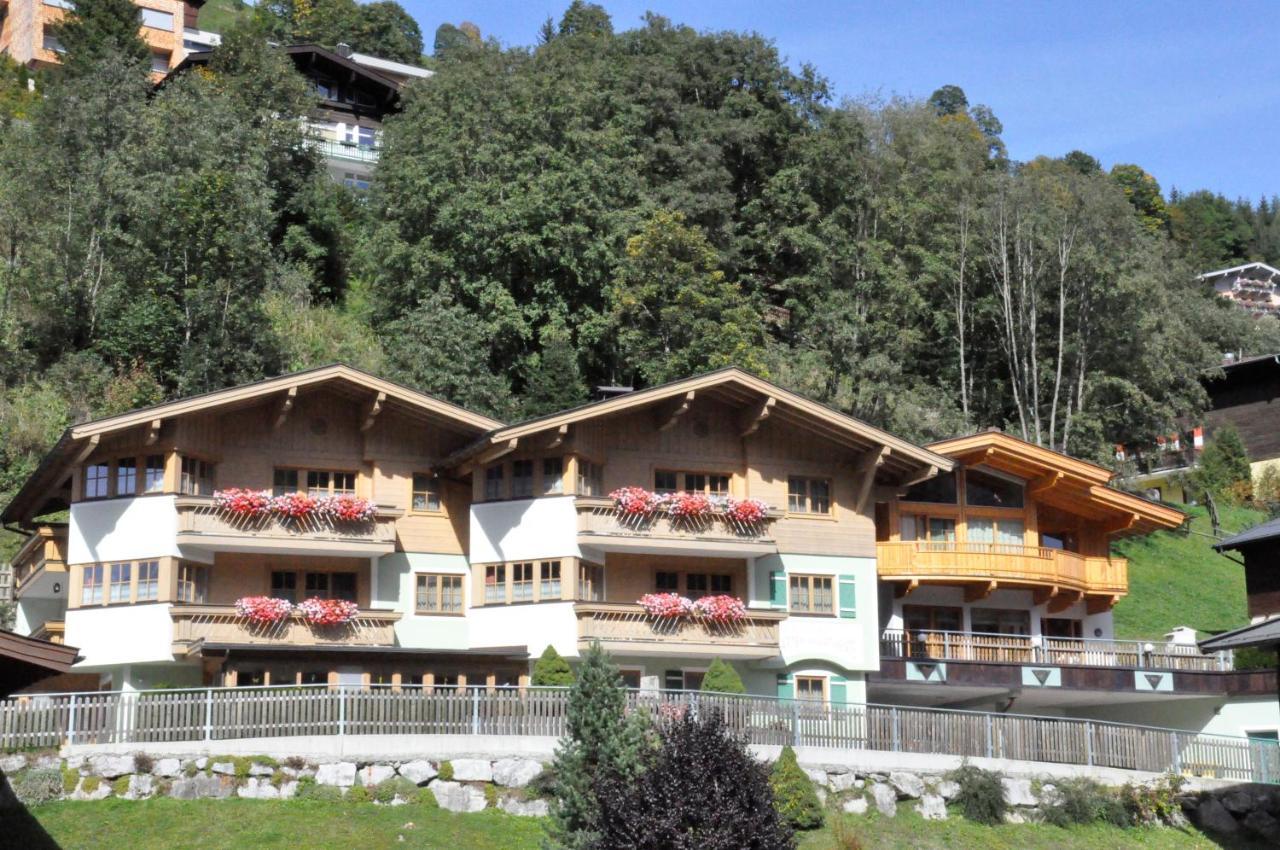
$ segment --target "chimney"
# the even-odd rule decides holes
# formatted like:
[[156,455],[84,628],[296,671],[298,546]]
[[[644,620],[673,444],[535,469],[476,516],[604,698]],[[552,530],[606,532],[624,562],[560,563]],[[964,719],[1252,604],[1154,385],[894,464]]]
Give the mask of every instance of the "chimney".
[[345,58],[350,58],[353,52],[352,48],[346,42],[339,42],[335,48],[335,52],[339,55]]

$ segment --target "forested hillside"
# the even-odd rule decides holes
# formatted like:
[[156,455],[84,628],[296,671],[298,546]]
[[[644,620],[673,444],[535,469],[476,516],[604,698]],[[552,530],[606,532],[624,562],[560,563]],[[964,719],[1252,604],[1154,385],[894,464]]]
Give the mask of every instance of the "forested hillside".
[[1275,205],[1238,205],[1204,192],[1164,198],[1156,181],[1135,164],[1105,170],[1085,152],[1015,163],[1006,154],[999,117],[948,85],[928,100],[837,100],[816,68],[793,69],[763,35],[697,32],[655,15],[620,33],[600,8],[576,2],[519,48],[484,42],[469,25],[442,25],[431,62],[438,73],[405,92],[403,114],[388,123],[374,190],[362,197],[330,183],[293,117],[309,107],[305,84],[266,39],[331,42],[352,31],[354,47],[416,62],[423,46],[418,27],[396,3],[270,2],[230,31],[210,67],[152,90],[127,0],[80,0],[81,31],[62,34],[68,64],[42,76],[34,99],[19,68],[0,77],[0,480],[2,502],[70,421],[340,359],[506,419],[581,402],[595,383],[648,385],[733,362],[907,437],[925,440],[994,424],[1084,457],[1106,458],[1111,443],[1149,438],[1204,402],[1196,374],[1226,351],[1280,350],[1276,322],[1253,323],[1196,285],[1196,271],[1278,251]]

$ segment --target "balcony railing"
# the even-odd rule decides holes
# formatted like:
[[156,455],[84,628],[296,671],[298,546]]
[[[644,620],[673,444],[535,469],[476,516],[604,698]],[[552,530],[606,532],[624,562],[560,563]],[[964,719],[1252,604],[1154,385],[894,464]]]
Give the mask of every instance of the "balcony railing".
[[238,615],[233,606],[197,605],[179,605],[172,608],[174,653],[181,655],[196,654],[204,644],[246,645],[250,644],[304,646],[392,646],[396,643],[394,625],[402,616],[398,611],[361,611],[348,623],[332,626],[309,625],[298,613],[273,624],[257,625]]
[[761,521],[753,523],[738,522],[720,513],[699,518],[675,517],[663,513],[641,514],[626,514],[616,509],[612,499],[597,497],[577,497],[576,502],[579,520],[578,527],[579,534],[597,537],[713,543],[772,545],[774,541],[772,527],[781,514],[772,511]]
[[63,526],[41,526],[24,543],[15,555],[12,561],[14,588],[15,593],[20,594],[29,583],[43,572],[66,572],[67,527]]
[[383,554],[393,551],[396,538],[395,520],[403,514],[401,510],[379,506],[374,519],[367,521],[342,521],[331,516],[315,513],[302,517],[285,517],[275,513],[253,516],[220,509],[211,497],[179,496],[176,501],[179,542],[197,546],[245,550],[265,548],[286,550],[309,549],[335,554]]
[[1061,589],[1108,595],[1127,593],[1127,560],[1120,558],[1088,557],[1058,549],[1006,544],[912,541],[908,542],[883,542],[877,544],[877,567],[879,576],[884,579],[912,580],[935,579],[965,581],[999,581],[1057,587]]
[[887,630],[881,636],[881,656],[893,658],[1068,666],[1093,666],[1209,672],[1231,670],[1234,665],[1230,651],[1211,654],[1202,653],[1195,645],[1160,642],[1041,637],[966,632]]
[[321,154],[327,158],[347,160],[372,164],[376,164],[379,158],[380,150],[376,147],[343,142],[330,139],[314,139],[313,143]]
[[745,620],[734,623],[715,623],[700,619],[653,617],[637,604],[619,603],[580,603],[575,605],[580,643],[587,644],[596,641],[613,651],[652,654],[658,653],[675,655],[706,654],[739,657],[770,657],[779,651],[779,622],[787,617],[784,613],[751,611]]

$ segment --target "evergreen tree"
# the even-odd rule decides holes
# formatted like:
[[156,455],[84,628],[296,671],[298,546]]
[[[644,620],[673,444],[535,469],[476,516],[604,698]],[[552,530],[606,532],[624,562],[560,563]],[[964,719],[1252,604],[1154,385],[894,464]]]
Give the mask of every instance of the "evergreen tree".
[[812,782],[799,766],[794,750],[789,746],[785,746],[773,767],[770,780],[777,812],[783,821],[796,829],[814,829],[823,824],[823,810]]
[[557,318],[543,326],[539,335],[541,350],[528,359],[525,370],[524,390],[522,394],[523,412],[527,417],[535,417],[577,406],[587,401],[587,390],[579,368],[577,351],[573,345],[570,333],[563,321]]
[[570,686],[574,684],[574,677],[568,662],[549,644],[534,665],[531,680],[532,686],[557,687]]
[[49,30],[65,50],[62,62],[74,75],[89,72],[106,59],[118,58],[149,71],[150,50],[140,36],[141,22],[140,8],[131,0],[79,0],[60,22],[50,26]]
[[1252,494],[1252,475],[1250,461],[1246,449],[1238,431],[1232,425],[1224,425],[1217,428],[1202,453],[1198,467],[1188,475],[1191,486],[1200,492],[1239,503]]
[[704,692],[711,692],[735,694],[746,694],[746,689],[738,673],[734,667],[716,657],[712,662],[704,676],[700,690]]

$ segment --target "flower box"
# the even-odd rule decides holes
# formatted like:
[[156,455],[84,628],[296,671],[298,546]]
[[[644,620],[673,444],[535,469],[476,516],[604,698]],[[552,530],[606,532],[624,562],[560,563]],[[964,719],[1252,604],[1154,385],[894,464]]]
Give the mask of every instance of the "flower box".
[[693,609],[693,601],[676,593],[653,593],[644,595],[638,600],[638,604],[642,606],[648,615],[661,618],[676,618],[688,616]]
[[287,600],[263,596],[241,597],[235,603],[235,608],[238,615],[248,620],[255,625],[264,625],[278,623],[288,618],[293,610],[293,605]]
[[297,605],[297,610],[311,625],[324,626],[342,625],[349,622],[357,616],[358,608],[356,604],[346,600],[313,597],[305,600]]

